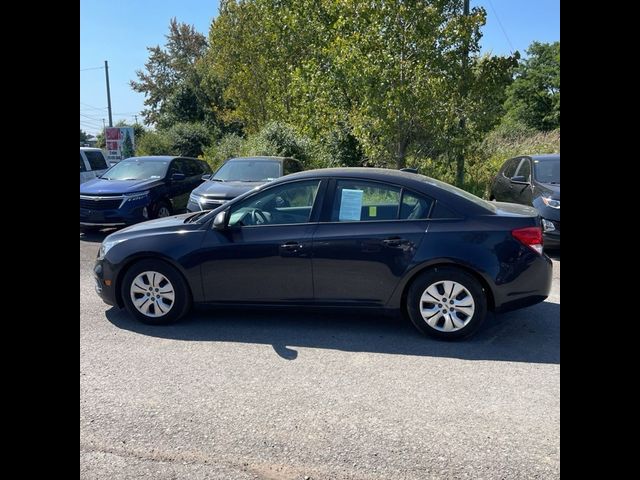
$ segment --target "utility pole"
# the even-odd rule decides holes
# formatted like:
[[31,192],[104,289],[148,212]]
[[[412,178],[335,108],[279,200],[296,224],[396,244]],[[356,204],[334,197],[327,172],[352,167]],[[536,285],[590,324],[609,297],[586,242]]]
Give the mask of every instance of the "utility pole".
[[[458,148],[456,163],[456,185],[461,188],[464,183],[464,174],[465,154],[464,141],[466,122],[465,113],[463,109],[459,123],[460,144]],[[464,48],[462,62],[462,70],[460,90],[460,96],[463,101],[466,99],[468,86],[467,86],[469,51],[469,38],[467,37],[464,41]],[[469,9],[470,0],[464,0],[463,16],[468,17],[470,8]]]
[[107,93],[108,109],[109,123],[109,127],[113,127],[112,116],[111,102],[110,93],[109,78],[108,67],[108,63],[105,59],[105,67],[106,85]]
[[136,115],[134,115],[135,121],[136,126],[138,123],[138,116]]

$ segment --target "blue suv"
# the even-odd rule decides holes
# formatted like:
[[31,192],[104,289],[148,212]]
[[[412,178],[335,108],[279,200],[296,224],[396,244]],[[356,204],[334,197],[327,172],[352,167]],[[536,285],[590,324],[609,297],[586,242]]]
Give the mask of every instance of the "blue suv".
[[133,157],[121,161],[109,169],[102,176],[80,185],[80,231],[85,232],[107,227],[117,227],[129,225],[150,219],[164,217],[182,211],[186,208],[190,192],[205,180],[201,177],[210,175],[212,171],[206,162],[193,158],[166,156],[149,156],[147,157]]

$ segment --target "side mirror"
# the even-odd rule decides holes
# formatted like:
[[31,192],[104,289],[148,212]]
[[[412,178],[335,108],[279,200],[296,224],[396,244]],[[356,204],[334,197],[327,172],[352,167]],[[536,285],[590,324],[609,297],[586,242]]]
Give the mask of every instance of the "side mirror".
[[521,184],[529,184],[529,182],[525,176],[513,176],[515,177],[511,177],[511,182]]
[[208,180],[210,179],[212,174],[205,174],[201,176],[201,179],[204,180]]
[[216,215],[213,221],[213,225],[214,229],[219,230],[225,230],[227,227],[229,209],[220,212]]
[[181,181],[185,180],[186,177],[184,173],[173,173],[171,177],[171,180],[174,181]]

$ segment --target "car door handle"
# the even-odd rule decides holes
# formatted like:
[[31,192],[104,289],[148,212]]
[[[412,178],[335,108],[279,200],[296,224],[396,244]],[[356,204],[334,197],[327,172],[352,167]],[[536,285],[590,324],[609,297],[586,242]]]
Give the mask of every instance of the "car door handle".
[[400,238],[402,237],[391,237],[383,240],[382,243],[386,246],[393,247],[397,247],[399,246],[403,243],[404,239]]
[[303,248],[303,245],[298,242],[293,241],[291,242],[287,242],[281,245],[280,246],[281,249],[288,251],[293,251],[298,250]]

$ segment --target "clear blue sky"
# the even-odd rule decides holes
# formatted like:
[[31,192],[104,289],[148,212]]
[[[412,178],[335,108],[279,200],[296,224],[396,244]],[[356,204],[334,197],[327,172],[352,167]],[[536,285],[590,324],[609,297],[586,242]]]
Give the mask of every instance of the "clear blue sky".
[[[180,21],[194,25],[197,30],[207,35],[211,21],[218,12],[219,0],[80,0],[80,70],[103,66],[106,59],[109,63],[111,95],[114,123],[122,119],[132,123],[135,115],[143,109],[144,96],[131,91],[128,80],[135,79],[135,70],[143,68],[147,55],[146,47],[164,44],[170,18],[175,17]],[[487,23],[483,29],[482,50],[498,55],[517,50],[522,54],[532,41],[552,42],[560,39],[560,0],[471,0],[471,7],[483,6],[487,12]],[[108,122],[104,69],[80,71],[80,126],[84,130],[94,135],[101,130],[103,117]]]

